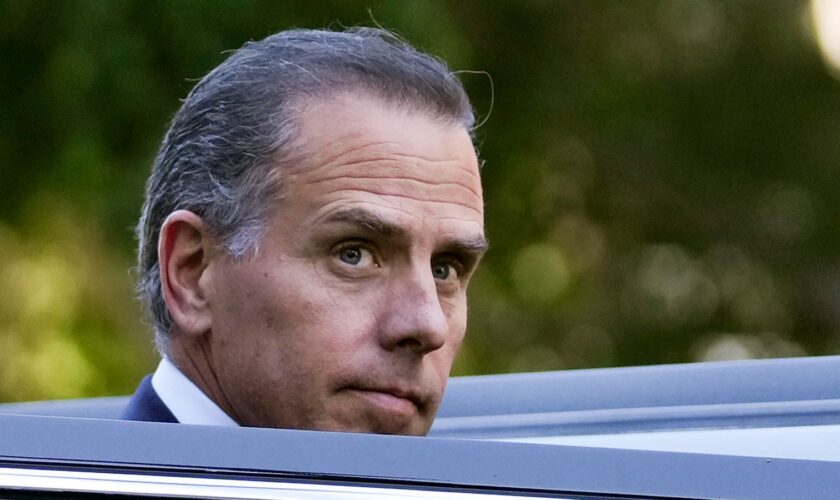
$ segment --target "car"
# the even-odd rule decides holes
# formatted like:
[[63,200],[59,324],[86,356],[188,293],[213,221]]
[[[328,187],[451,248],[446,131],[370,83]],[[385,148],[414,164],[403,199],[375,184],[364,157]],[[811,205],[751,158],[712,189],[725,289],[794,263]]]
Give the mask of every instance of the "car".
[[461,377],[452,378],[439,415],[428,438],[254,428],[234,428],[123,421],[116,419],[128,398],[107,398],[0,405],[0,498],[84,498],[111,495],[128,498],[412,498],[471,499],[512,497],[563,498],[837,498],[840,484],[840,356],[792,359],[760,360]]

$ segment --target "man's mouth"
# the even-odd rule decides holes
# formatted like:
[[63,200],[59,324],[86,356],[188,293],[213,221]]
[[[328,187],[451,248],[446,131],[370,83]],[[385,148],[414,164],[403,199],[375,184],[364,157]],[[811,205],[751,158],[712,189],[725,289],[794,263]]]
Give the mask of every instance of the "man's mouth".
[[347,389],[362,398],[368,403],[389,413],[404,415],[413,415],[419,412],[423,405],[423,398],[416,392],[393,387],[351,387]]

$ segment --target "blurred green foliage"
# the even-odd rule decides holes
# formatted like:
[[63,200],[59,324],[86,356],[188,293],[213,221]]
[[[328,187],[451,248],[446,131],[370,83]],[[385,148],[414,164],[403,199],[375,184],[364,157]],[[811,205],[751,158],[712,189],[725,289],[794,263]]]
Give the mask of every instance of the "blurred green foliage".
[[[6,0],[0,8],[0,401],[128,393],[155,362],[150,332],[132,295],[133,237],[144,181],[166,124],[195,80],[220,62],[227,50],[285,28],[382,24],[448,61],[454,69],[489,71],[496,89],[492,115],[479,131],[491,251],[472,286],[470,334],[454,371],[461,374],[831,353],[840,352],[840,239],[835,227],[840,198],[840,86],[821,61],[804,1],[724,2],[703,0],[617,1],[336,1],[89,1],[39,2]],[[491,92],[486,76],[464,73],[463,78],[482,117],[491,108]]]

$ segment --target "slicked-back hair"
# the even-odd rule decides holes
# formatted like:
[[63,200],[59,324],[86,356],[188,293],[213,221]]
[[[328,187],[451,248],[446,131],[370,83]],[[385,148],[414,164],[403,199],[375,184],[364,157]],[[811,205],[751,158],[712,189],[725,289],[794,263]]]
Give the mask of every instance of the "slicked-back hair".
[[418,51],[393,33],[377,28],[353,28],[346,31],[288,30],[242,46],[195,85],[175,116],[163,140],[146,187],[145,201],[136,233],[139,243],[137,291],[151,317],[159,349],[166,353],[172,322],[162,295],[157,248],[161,227],[168,214],[184,208],[200,216],[215,241],[235,259],[245,259],[257,249],[264,232],[268,217],[282,195],[283,163],[294,157],[300,102],[346,92],[366,93],[407,111],[420,113],[447,124],[460,125],[472,134],[474,112],[460,81],[441,60]]

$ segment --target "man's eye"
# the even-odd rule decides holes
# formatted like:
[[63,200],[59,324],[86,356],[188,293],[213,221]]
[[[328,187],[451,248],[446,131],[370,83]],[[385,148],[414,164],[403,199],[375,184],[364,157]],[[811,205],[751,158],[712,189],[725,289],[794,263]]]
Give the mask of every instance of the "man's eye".
[[441,262],[437,263],[432,263],[432,273],[435,279],[440,280],[444,280],[453,279],[457,278],[458,274],[455,268],[451,263],[447,262]]
[[339,249],[337,256],[344,263],[351,266],[364,267],[376,265],[372,253],[368,250],[359,246],[348,246],[343,248]]
[[339,254],[339,258],[344,262],[351,265],[356,265],[361,262],[362,256],[361,249],[354,247],[350,247],[341,250]]

